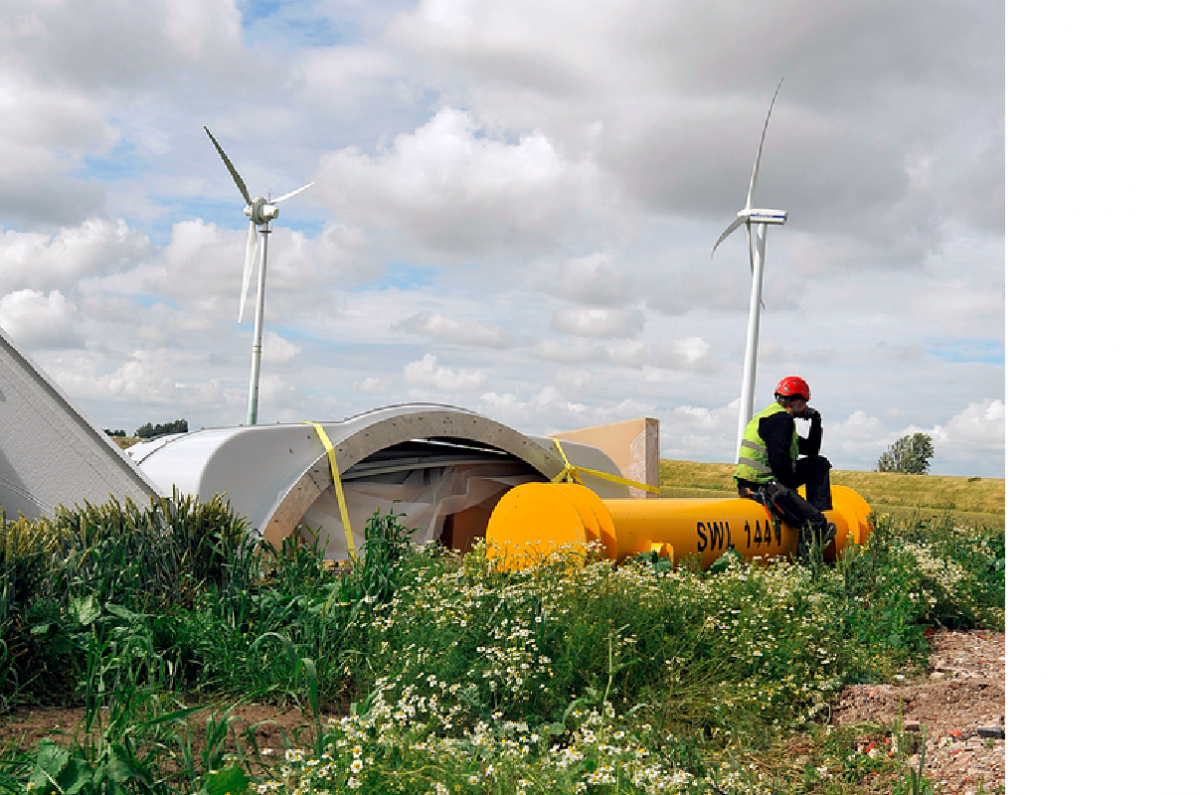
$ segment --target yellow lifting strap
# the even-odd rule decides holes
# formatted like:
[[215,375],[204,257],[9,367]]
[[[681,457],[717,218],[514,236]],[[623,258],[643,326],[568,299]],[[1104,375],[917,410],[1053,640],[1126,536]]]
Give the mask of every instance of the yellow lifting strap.
[[356,549],[341,482],[339,468],[336,461],[335,449],[321,425],[312,421],[306,421],[301,424],[309,424],[313,426],[325,448],[330,462],[332,477],[338,502],[341,518],[343,524],[348,552],[352,561],[356,561]]
[[564,469],[550,481],[551,483],[568,482],[573,482],[583,485],[579,474],[583,473],[606,480],[656,494],[661,494],[660,488],[592,469],[575,466],[569,462],[567,456],[558,439],[553,439],[554,444],[564,463]]

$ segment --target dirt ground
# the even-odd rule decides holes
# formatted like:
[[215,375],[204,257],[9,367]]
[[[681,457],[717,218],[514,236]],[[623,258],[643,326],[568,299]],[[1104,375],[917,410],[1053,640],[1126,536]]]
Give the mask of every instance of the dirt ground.
[[[992,632],[939,630],[929,635],[932,651],[928,673],[911,681],[851,686],[842,691],[834,705],[833,724],[839,726],[863,723],[891,725],[902,719],[906,734],[911,734],[918,749],[920,732],[924,729],[926,753],[924,775],[935,783],[938,795],[993,793],[1002,791],[1005,779],[1005,635]],[[919,764],[919,752],[908,758],[911,765]]]
[[[312,722],[306,713],[296,708],[253,704],[245,704],[226,717],[225,710],[201,710],[190,715],[194,753],[198,759],[204,748],[206,725],[210,719],[215,723],[228,720],[226,749],[234,752],[236,743],[249,753],[257,751],[265,766],[282,756],[286,748],[308,746],[312,740]],[[52,739],[64,746],[69,744],[76,730],[82,731],[83,710],[76,708],[17,707],[12,712],[0,716],[0,750],[12,745],[24,749],[35,747],[42,738]],[[337,719],[341,715],[324,715],[323,720]]]
[[[844,690],[833,705],[832,722],[835,726],[869,723],[892,726],[901,719],[916,748],[923,728],[926,751],[924,775],[936,783],[938,795],[971,795],[1001,792],[1005,782],[1005,636],[999,632],[938,630],[929,635],[932,650],[929,671],[920,677],[886,684],[853,685]],[[251,726],[255,743],[267,765],[287,747],[304,744],[311,736],[310,719],[298,709],[244,704],[231,720],[230,734],[245,738]],[[18,708],[0,718],[0,749],[15,743],[25,748],[34,747],[41,737],[56,737],[66,744],[83,713],[79,709]],[[194,729],[202,739],[207,713],[193,715]],[[914,767],[920,760],[916,752],[908,760]]]

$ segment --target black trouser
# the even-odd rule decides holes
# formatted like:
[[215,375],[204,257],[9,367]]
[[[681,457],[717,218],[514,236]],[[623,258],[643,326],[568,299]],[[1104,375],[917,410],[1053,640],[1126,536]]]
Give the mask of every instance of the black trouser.
[[831,463],[822,456],[809,456],[796,460],[796,471],[800,479],[800,485],[805,486],[807,499],[802,498],[796,491],[775,481],[765,484],[736,479],[740,497],[749,497],[757,493],[781,514],[785,522],[800,531],[800,550],[805,550],[812,540],[814,528],[819,534],[825,530],[827,520],[822,511],[832,509],[830,478]]

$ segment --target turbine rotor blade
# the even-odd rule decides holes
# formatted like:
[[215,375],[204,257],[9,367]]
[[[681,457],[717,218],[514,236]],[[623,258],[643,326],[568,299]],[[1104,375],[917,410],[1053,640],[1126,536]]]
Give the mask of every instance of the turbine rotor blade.
[[247,205],[251,205],[253,202],[245,185],[242,179],[225,153],[211,132],[204,126],[205,131],[214,145],[236,184]]
[[256,226],[252,221],[249,226],[243,275],[243,280],[239,310],[238,323],[242,323],[249,284],[252,277],[254,265],[257,258],[257,245]]
[[749,186],[747,201],[745,209],[750,210],[753,206],[753,200],[765,138],[771,114],[779,91],[782,85],[783,78],[781,78],[770,104],[767,114],[756,157]]
[[278,198],[271,200],[270,203],[277,204],[291,198],[315,184],[315,182],[311,182],[297,189]]
[[739,225],[747,225],[748,229],[748,224],[745,218],[739,215],[724,231],[719,237],[710,254],[710,258],[714,255],[717,248]]

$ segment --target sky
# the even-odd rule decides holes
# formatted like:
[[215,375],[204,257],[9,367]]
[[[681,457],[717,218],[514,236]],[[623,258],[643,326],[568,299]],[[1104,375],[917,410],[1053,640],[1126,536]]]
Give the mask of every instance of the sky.
[[247,229],[241,196],[203,129],[210,128],[254,195],[280,196],[314,180],[317,184],[281,205],[269,239],[259,423],[336,420],[379,406],[416,401],[464,406],[533,436],[645,416],[660,420],[662,457],[700,461],[733,460],[751,284],[746,234],[739,229],[714,252],[716,240],[743,205],[768,106],[779,86],[763,151],[755,205],[789,212],[788,222],[768,230],[755,411],[767,405],[776,382],[791,374],[806,378],[825,423],[824,452],[836,469],[870,470],[891,442],[920,430],[935,442],[931,474],[1005,477],[1005,24],[1003,3],[978,1],[880,2],[496,2],[492,0],[229,2],[224,0],[96,3],[49,0],[35,4],[0,4],[0,325],[99,427],[128,430],[185,417],[193,429],[245,422],[255,293],[252,285],[244,323],[237,323]]

